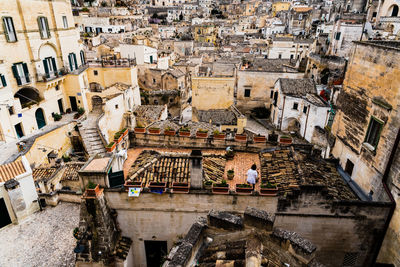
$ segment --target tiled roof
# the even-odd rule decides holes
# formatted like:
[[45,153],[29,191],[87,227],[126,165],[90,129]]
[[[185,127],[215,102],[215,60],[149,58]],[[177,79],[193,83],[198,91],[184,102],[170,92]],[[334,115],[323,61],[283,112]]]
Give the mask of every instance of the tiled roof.
[[139,121],[146,126],[156,121],[159,121],[163,111],[164,111],[165,107],[164,105],[142,105],[137,107],[134,111],[135,114],[138,121]]
[[65,167],[65,170],[62,176],[61,181],[68,180],[72,181],[76,181],[80,179],[79,178],[78,171],[83,167],[84,163],[82,162],[74,162],[72,163],[66,163]]
[[[190,183],[189,154],[161,154],[154,151],[143,151],[141,155],[138,158],[133,164],[130,170],[128,175],[130,180],[141,181],[145,184],[152,181],[165,182],[181,182]],[[136,173],[133,171],[137,169]]]
[[0,165],[0,182],[5,182],[14,178],[17,176],[26,172],[26,170],[21,160],[18,160],[11,163]]
[[194,113],[197,113],[198,120],[201,122],[205,122],[214,124],[229,125],[236,125],[237,123],[237,118],[235,113],[230,109],[218,109],[202,110],[198,110],[194,108],[193,109]]
[[34,169],[33,172],[33,177],[34,181],[39,181],[44,180],[46,181],[52,178],[55,173],[59,171],[62,168],[52,167],[44,165]]
[[225,167],[226,161],[225,157],[221,156],[204,156],[203,158],[203,162],[204,178],[206,181],[210,180],[216,182],[221,182],[224,178]]
[[283,93],[283,94],[298,97],[302,97],[306,95],[307,94],[317,94],[317,90],[315,86],[315,84],[312,79],[306,79],[308,78],[301,79],[279,78],[281,89]]

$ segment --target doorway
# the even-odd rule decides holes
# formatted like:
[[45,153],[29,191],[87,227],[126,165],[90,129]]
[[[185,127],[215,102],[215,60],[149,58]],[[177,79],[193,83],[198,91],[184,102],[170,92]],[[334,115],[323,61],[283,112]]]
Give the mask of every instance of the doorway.
[[353,172],[354,167],[354,163],[348,159],[347,160],[345,168],[345,172],[351,177]]
[[2,227],[6,226],[11,223],[11,219],[8,212],[4,199],[5,198],[0,198],[0,228],[4,228]]
[[58,105],[60,113],[61,114],[65,113],[64,112],[63,106],[62,99],[60,99],[56,102],[58,102]]
[[74,96],[69,96],[69,98],[71,106],[71,110],[73,111],[77,111],[78,108],[77,105],[76,97]]
[[43,128],[46,124],[45,117],[43,111],[43,109],[42,108],[38,108],[35,113],[35,116],[38,128],[39,129]]
[[18,138],[22,138],[24,135],[24,134],[21,123],[19,123],[14,126],[15,128],[16,133]]
[[165,259],[167,255],[167,241],[152,241],[146,240],[148,241],[144,241],[145,247],[146,256],[147,266],[161,266],[165,260]]

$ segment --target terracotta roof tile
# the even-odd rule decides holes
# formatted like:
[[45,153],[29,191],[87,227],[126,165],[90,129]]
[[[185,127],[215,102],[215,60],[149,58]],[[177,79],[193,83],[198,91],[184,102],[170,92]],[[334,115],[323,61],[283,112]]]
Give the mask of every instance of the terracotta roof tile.
[[5,164],[0,166],[0,182],[5,182],[14,178],[17,176],[26,172],[26,170],[21,160],[18,160],[11,163]]

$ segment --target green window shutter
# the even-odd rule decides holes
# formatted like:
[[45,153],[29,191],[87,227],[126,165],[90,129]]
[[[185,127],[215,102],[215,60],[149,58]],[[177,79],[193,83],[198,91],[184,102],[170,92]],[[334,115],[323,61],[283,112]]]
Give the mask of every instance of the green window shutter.
[[16,65],[14,64],[12,67],[12,71],[14,76],[16,80],[18,85],[21,85],[22,84],[21,81],[20,77],[18,73]]
[[72,54],[72,55],[74,59],[75,67],[75,69],[78,69],[78,66],[75,53]]
[[54,72],[55,75],[57,75],[57,69],[55,57],[54,59],[53,57],[51,58]]
[[70,70],[71,71],[73,71],[72,60],[71,54],[69,54],[68,57],[69,64]]
[[44,38],[43,33],[43,31],[41,23],[41,17],[38,17],[37,20],[40,34],[41,38]]
[[43,63],[44,67],[46,76],[48,79],[50,77],[48,65],[46,58],[45,60],[44,58]]
[[50,38],[51,34],[50,36],[50,31],[48,22],[47,17],[44,17],[45,25],[46,25],[47,37]]
[[30,82],[29,73],[29,71],[26,63],[21,64],[23,65],[23,68],[26,79],[26,82]]
[[6,39],[9,43],[10,41],[10,39],[8,31],[6,24],[6,17],[3,17],[2,19],[3,23],[3,27],[4,33],[6,37]]
[[14,33],[12,34],[14,34],[15,42],[19,39],[17,39],[17,34],[14,26],[12,18],[10,18],[12,28]]
[[7,85],[6,80],[4,75],[0,75],[1,80],[3,87],[6,87]]

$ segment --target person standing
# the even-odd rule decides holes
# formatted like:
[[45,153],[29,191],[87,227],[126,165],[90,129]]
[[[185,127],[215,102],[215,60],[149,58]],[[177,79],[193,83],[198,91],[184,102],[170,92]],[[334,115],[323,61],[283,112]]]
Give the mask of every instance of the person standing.
[[254,190],[254,188],[256,183],[258,179],[258,175],[257,168],[256,164],[253,164],[249,170],[247,172],[247,183],[252,185]]

